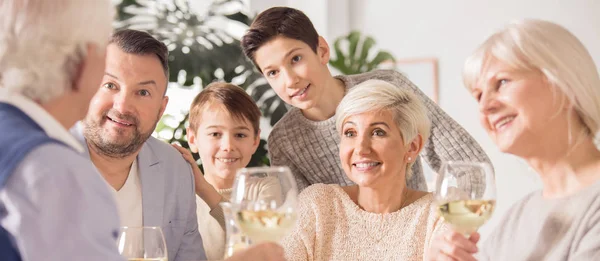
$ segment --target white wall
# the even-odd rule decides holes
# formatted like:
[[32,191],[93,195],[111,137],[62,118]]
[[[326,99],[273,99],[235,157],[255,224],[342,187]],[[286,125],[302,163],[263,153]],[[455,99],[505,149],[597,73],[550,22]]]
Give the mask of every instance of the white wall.
[[461,76],[463,61],[483,40],[510,20],[521,18],[538,18],[557,22],[572,31],[584,44],[589,50],[598,65],[600,62],[600,1],[590,0],[553,1],[545,0],[514,0],[492,1],[468,0],[437,1],[431,0],[414,1],[408,0],[351,0],[351,27],[373,36],[378,42],[380,47],[389,50],[398,58],[427,57],[438,57],[440,66],[440,105],[453,117],[468,130],[483,147],[492,160],[497,174],[498,206],[494,220],[481,231],[486,235],[510,205],[527,193],[539,187],[539,182],[534,172],[529,169],[526,163],[513,157],[498,152],[478,123],[477,116],[477,106],[462,85]]

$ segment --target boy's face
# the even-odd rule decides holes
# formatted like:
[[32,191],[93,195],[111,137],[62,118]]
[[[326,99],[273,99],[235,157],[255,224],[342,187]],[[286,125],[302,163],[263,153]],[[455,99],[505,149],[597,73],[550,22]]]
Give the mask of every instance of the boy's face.
[[204,168],[204,172],[208,175],[216,175],[224,179],[229,179],[234,177],[238,169],[246,167],[259,144],[260,140],[259,135],[255,135],[254,129],[248,120],[241,121],[235,118],[221,105],[209,105],[203,109],[199,118],[201,121],[195,133],[188,128],[188,139],[192,150],[197,149]]
[[270,85],[281,99],[288,104],[303,110],[308,110],[315,107],[321,99],[328,99],[322,95],[323,89],[327,80],[331,75],[327,67],[329,59],[329,48],[323,38],[319,37],[319,42],[316,53],[305,43],[301,41],[281,36],[279,36],[266,43],[257,50],[255,54],[255,61]]

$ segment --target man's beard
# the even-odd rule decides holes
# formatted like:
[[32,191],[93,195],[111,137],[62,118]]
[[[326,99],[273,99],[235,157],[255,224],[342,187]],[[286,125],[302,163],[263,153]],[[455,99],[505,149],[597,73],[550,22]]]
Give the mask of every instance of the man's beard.
[[[86,117],[83,122],[84,128],[84,135],[91,148],[98,153],[113,158],[122,158],[136,153],[151,135],[159,119],[154,123],[152,128],[145,132],[139,129],[139,120],[134,116],[130,114],[121,114],[113,110],[110,110],[102,115],[101,120],[95,121],[89,117]],[[110,114],[112,118],[115,118],[125,120],[134,124],[134,128],[132,133],[132,137],[125,137],[115,140],[111,139],[112,135],[102,127],[102,123],[106,121],[110,121],[106,116]],[[123,134],[124,130],[119,130],[117,134]]]

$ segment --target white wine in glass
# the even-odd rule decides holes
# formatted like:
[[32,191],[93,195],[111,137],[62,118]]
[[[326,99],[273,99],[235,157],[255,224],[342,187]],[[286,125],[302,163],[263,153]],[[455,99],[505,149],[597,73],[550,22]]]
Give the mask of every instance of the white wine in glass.
[[119,236],[117,240],[118,252],[129,261],[168,261],[167,249],[163,233],[160,227],[122,227],[120,230]]
[[233,212],[231,203],[227,202],[223,202],[219,203],[223,210],[225,218],[225,223],[226,227],[225,230],[226,234],[225,239],[225,247],[224,260],[232,256],[237,252],[247,248],[250,244],[250,241],[246,235],[244,235],[237,225],[235,221],[235,213]]
[[471,233],[475,232],[484,224],[489,220],[494,210],[496,202],[496,197],[495,180],[493,172],[489,164],[485,163],[473,162],[450,161],[443,164],[438,175],[436,183],[435,196],[439,215],[457,232],[461,233],[468,237]]
[[254,168],[245,168],[238,171],[232,192],[231,201],[234,210],[236,222],[244,234],[248,236],[253,243],[259,243],[267,241],[273,242],[277,242],[282,238],[292,229],[295,224],[296,218],[296,204],[298,192],[297,186],[289,168],[285,167],[256,167]]

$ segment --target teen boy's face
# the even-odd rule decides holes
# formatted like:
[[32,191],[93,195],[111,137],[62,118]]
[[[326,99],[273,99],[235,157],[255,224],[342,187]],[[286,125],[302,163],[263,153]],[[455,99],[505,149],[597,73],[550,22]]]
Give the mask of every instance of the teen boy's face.
[[234,177],[237,170],[246,167],[259,144],[260,140],[259,135],[256,135],[253,127],[248,120],[242,121],[233,117],[222,105],[208,105],[202,112],[200,117],[201,121],[195,133],[188,128],[188,138],[191,145],[197,148],[200,157],[206,174],[216,175],[221,178],[226,179]]
[[328,99],[322,96],[325,83],[331,75],[327,67],[329,59],[329,48],[324,39],[320,37],[316,53],[305,43],[301,41],[281,36],[279,36],[261,46],[255,53],[255,61],[270,85],[281,99],[288,104],[303,110],[307,110],[316,106],[321,99]]

